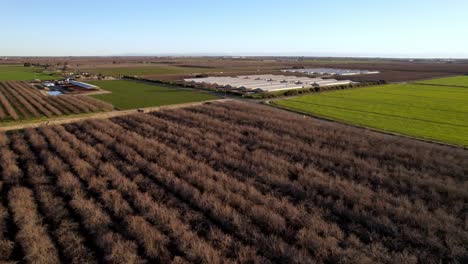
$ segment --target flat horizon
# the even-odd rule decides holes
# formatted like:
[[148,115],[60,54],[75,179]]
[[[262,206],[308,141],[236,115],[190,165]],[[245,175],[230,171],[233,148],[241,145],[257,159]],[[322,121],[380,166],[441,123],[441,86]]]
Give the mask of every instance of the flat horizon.
[[106,58],[117,57],[176,57],[184,58],[191,57],[195,58],[206,57],[211,57],[215,58],[224,57],[238,58],[236,57],[253,58],[307,58],[328,59],[326,58],[345,59],[353,58],[356,59],[411,59],[420,60],[418,59],[427,60],[468,60],[468,57],[445,57],[441,56],[437,57],[425,56],[364,56],[351,56],[318,55],[282,54],[233,54],[173,54],[169,53],[167,54],[125,54],[103,55],[0,55],[0,59],[5,58],[75,58],[98,57]]

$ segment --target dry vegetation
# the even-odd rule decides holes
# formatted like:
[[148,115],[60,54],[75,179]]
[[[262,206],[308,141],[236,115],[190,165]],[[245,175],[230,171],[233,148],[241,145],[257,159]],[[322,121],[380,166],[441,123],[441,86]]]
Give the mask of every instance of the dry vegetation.
[[43,94],[38,90],[27,83],[23,82],[0,82],[0,122],[5,121],[14,121],[40,118],[45,117],[49,118],[58,116],[110,110],[113,108],[110,104],[85,96],[47,96]]
[[[411,61],[404,59],[342,58],[284,57],[258,57],[236,58],[214,57],[95,57],[31,57],[13,57],[6,60],[0,59],[0,64],[22,64],[26,62],[54,65],[69,65],[72,70],[93,71],[101,69],[114,69],[124,75],[124,70],[147,68],[165,65],[169,68],[178,67],[190,67],[199,68],[192,73],[204,72],[211,75],[226,75],[230,76],[237,75],[258,74],[258,70],[261,74],[273,73],[280,74],[280,69],[296,67],[314,68],[319,67],[326,67],[350,69],[379,70],[380,74],[373,75],[347,76],[343,78],[361,82],[384,80],[388,82],[399,82],[419,80],[447,76],[468,74],[468,60],[447,61],[429,60],[419,60]],[[162,71],[144,75],[145,79],[172,81],[192,77],[188,70],[177,74],[166,74]],[[200,72],[200,68],[206,69]]]
[[29,262],[95,263],[100,262],[123,263],[348,263],[466,263],[468,259],[468,219],[467,215],[468,189],[468,151],[384,135],[311,119],[267,107],[232,102],[208,104],[196,107],[50,127],[0,134],[1,201],[0,206],[0,259],[13,261],[23,259]]

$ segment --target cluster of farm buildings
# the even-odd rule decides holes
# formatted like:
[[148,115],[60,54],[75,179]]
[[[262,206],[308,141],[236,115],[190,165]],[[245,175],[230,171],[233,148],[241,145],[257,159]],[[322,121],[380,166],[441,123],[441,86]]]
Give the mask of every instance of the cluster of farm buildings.
[[49,95],[51,95],[55,96],[63,94],[63,93],[84,92],[95,90],[99,89],[99,87],[86,83],[72,80],[62,80],[64,81],[50,82],[43,82],[42,85],[41,89],[42,89],[46,90]]
[[215,85],[231,90],[236,90],[246,92],[270,92],[305,88],[346,85],[352,84],[353,82],[349,80],[343,80],[329,79],[315,78],[291,76],[266,74],[268,75],[255,75],[231,77],[210,77],[202,78],[186,79],[183,81],[191,83]]
[[326,68],[311,68],[309,69],[292,69],[282,70],[282,72],[289,73],[298,73],[312,75],[328,75],[347,76],[359,75],[370,74],[376,74],[380,73],[379,71],[359,70],[342,69]]

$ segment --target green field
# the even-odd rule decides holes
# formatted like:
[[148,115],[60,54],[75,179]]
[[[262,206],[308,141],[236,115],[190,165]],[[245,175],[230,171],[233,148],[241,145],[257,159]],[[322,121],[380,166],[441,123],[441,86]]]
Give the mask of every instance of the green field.
[[31,67],[25,67],[22,65],[0,65],[0,81],[27,81],[35,79],[46,80],[53,80],[57,78],[51,74],[44,73],[42,69]]
[[176,88],[164,87],[147,83],[132,81],[115,80],[117,81],[90,81],[90,83],[100,87],[105,90],[112,92],[111,94],[92,95],[96,98],[105,101],[114,105],[117,109],[124,110],[148,107],[195,102],[216,99],[217,97],[208,94],[195,91],[189,91]]
[[197,73],[201,73],[215,70],[214,69],[208,68],[184,67],[171,66],[163,65],[159,65],[157,66],[149,66],[133,67],[111,68],[105,68],[87,69],[81,71],[87,71],[108,76],[117,76],[121,75],[134,76],[163,75],[168,74],[178,74]]
[[376,129],[399,133],[421,138],[454,144],[468,146],[468,89],[466,88],[411,84],[403,84],[401,85],[389,85],[356,89],[327,92],[275,101],[277,105],[291,109],[352,124],[370,127]]
[[448,86],[467,87],[468,89],[468,76],[457,76],[453,77],[442,78],[430,80],[416,82],[422,84],[437,85]]

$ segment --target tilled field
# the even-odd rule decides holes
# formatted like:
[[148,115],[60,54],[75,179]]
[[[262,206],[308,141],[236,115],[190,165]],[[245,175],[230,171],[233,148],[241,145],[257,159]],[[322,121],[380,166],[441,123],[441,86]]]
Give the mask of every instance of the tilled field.
[[72,114],[77,114],[110,110],[114,107],[111,105],[86,96],[47,96],[43,94],[29,84],[24,82],[0,82],[0,122],[5,121],[13,121],[35,119],[46,117],[48,118],[53,117]]
[[466,207],[468,200],[468,151],[451,148],[385,135],[332,123],[319,121],[268,107],[235,102],[206,104],[202,106],[50,127],[0,134],[1,203],[0,208],[0,259],[8,261],[22,261],[40,263],[230,263],[465,263],[468,258],[468,221]]

